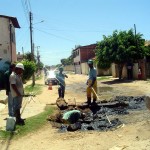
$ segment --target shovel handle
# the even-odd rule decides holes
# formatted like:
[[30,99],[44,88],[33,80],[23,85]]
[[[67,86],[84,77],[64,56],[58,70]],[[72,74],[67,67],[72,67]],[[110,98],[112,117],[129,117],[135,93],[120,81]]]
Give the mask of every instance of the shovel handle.
[[96,96],[99,101],[99,98],[93,87],[91,87],[91,88]]
[[[105,113],[106,117],[110,125],[112,124],[109,118],[106,113],[105,111]],[[91,88],[95,94],[97,98],[98,100],[99,98],[93,87],[91,87]]]

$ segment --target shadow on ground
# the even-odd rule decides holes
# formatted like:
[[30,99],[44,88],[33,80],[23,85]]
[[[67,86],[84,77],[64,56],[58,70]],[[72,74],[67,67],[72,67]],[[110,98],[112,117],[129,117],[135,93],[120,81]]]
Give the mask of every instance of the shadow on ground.
[[130,80],[120,79],[122,80],[118,79],[114,79],[116,80],[108,81],[104,81],[100,83],[111,85],[112,84],[118,84],[127,83],[131,83],[135,81],[136,80]]

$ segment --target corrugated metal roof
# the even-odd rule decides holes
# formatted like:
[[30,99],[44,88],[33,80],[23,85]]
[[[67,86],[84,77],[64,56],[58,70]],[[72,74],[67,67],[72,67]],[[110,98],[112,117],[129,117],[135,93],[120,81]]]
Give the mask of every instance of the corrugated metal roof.
[[16,28],[20,28],[20,26],[16,17],[14,17],[10,16],[0,15],[0,17],[7,18],[11,20],[14,27]]

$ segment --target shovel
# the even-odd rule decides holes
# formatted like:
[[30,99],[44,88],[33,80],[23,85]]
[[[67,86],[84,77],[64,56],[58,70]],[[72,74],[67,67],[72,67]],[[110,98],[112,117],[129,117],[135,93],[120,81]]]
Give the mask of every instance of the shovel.
[[[100,100],[98,96],[93,87],[91,87],[92,90],[96,96],[98,100]],[[105,111],[105,113],[106,117],[108,121],[110,124],[111,125],[112,124],[106,113]],[[102,107],[103,109],[103,106]]]

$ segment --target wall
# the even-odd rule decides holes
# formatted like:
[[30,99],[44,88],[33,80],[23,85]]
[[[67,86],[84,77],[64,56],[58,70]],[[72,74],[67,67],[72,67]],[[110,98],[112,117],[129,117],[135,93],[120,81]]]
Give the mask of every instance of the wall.
[[[10,38],[10,25],[9,18],[6,18],[0,17],[0,57],[4,59],[5,60],[9,60],[10,62],[12,57],[12,61],[16,61],[17,60],[16,55],[16,46],[15,42],[12,42],[12,56],[11,58],[11,53]],[[12,28],[13,38],[15,41],[15,29],[12,24]]]
[[0,16],[0,57],[6,60],[10,60],[10,46],[9,42],[10,44],[9,32],[8,19],[4,18],[1,18]]
[[[134,63],[133,66],[133,79],[138,79],[138,72],[139,64],[138,63]],[[118,69],[117,65],[113,63],[111,69],[112,67],[112,75],[114,78],[118,78]],[[127,71],[126,64],[123,68],[122,73],[122,78],[128,79],[127,78]],[[144,74],[145,67],[144,69],[145,64],[143,61],[141,64],[143,77],[141,78],[144,79],[145,79],[145,72]]]
[[74,61],[73,59],[74,63],[74,69],[76,74],[87,74],[88,72],[87,68],[87,64],[86,64],[89,58],[90,59],[95,57],[95,53],[94,51],[96,47],[96,44],[92,44],[90,45],[84,46],[80,46],[73,51],[74,57]]
[[83,74],[87,75],[89,72],[89,68],[87,63],[81,63],[82,74]]
[[146,74],[147,78],[150,78],[150,62],[147,62],[146,67]]
[[107,75],[105,76],[110,75],[108,76],[112,75],[112,68],[110,67],[109,69],[105,70],[106,69],[101,69],[97,68],[97,75],[99,76],[103,76]]
[[74,72],[74,65],[66,65],[68,66],[64,66],[64,71],[69,71]]
[[145,79],[143,80],[147,79],[148,71],[149,68],[147,68],[148,64],[145,59],[141,59],[143,60],[139,60],[139,67],[143,68],[142,69],[142,79]]
[[73,58],[74,63],[79,62],[80,62],[80,48],[79,48],[75,50],[74,53],[74,60]]
[[96,44],[92,45],[90,45],[81,47],[80,50],[80,54],[81,62],[87,62],[89,58],[90,59],[91,59],[95,57],[95,52],[94,51],[96,47]]

